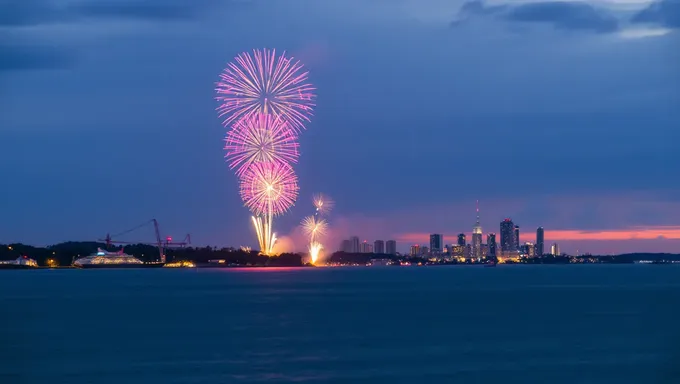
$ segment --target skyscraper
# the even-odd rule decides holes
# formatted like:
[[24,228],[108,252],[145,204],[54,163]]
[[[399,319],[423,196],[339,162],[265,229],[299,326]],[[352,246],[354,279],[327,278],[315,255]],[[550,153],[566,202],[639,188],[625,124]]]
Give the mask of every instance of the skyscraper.
[[384,254],[385,252],[385,244],[383,240],[375,240],[373,250],[374,253],[379,254]]
[[373,245],[369,244],[367,240],[366,240],[362,242],[360,246],[360,253],[373,253]]
[[558,244],[556,243],[554,243],[551,248],[551,252],[553,256],[559,256],[561,255]]
[[441,254],[443,249],[443,235],[439,234],[431,234],[430,237],[430,251],[434,254]]
[[344,252],[349,253],[351,250],[351,241],[346,239],[341,242],[340,249],[338,249],[342,252]]
[[394,240],[388,240],[386,243],[386,253],[391,255],[395,255],[397,254],[396,247],[396,241]]
[[536,241],[535,250],[536,256],[540,257],[543,256],[544,250],[544,231],[543,227],[539,227],[537,228],[536,237]]
[[514,224],[510,218],[505,218],[500,224],[501,248],[502,252],[508,252],[516,250],[517,248],[515,241]]
[[520,227],[517,225],[515,225],[514,228],[514,233],[515,249],[518,250],[519,250],[520,244]]
[[476,222],[475,226],[473,227],[472,242],[472,257],[474,258],[481,259],[482,255],[482,228],[480,223],[479,210],[479,205],[477,200],[476,213],[477,213]]
[[461,246],[465,246],[466,244],[466,235],[463,233],[461,233],[458,235],[457,244]]
[[349,253],[359,253],[360,251],[360,241],[358,237],[357,236],[353,236],[349,239],[350,243]]
[[490,257],[495,257],[496,255],[496,246],[497,248],[496,239],[496,235],[493,233],[491,233],[487,235],[488,255]]
[[410,256],[414,257],[420,255],[420,247],[417,243],[416,245],[412,245],[410,248]]

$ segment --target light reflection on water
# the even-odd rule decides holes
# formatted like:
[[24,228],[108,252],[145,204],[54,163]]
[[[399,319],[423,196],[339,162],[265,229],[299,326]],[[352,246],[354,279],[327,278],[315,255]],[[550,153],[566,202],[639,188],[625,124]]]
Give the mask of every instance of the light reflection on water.
[[676,369],[680,342],[676,329],[680,300],[679,267],[631,266],[516,266],[492,268],[459,268],[455,267],[212,269],[184,270],[73,270],[3,271],[0,275],[0,305],[3,309],[0,332],[0,383],[251,383],[255,382],[362,383],[680,383]]

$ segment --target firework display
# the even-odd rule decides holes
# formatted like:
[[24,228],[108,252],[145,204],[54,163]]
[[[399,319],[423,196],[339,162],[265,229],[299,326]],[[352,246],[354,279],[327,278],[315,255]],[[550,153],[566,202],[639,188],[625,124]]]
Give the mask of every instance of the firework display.
[[[297,178],[292,167],[297,162],[299,155],[297,138],[312,115],[315,97],[314,88],[308,81],[308,72],[304,71],[301,63],[283,54],[277,56],[275,50],[262,49],[239,54],[222,72],[215,88],[218,114],[225,127],[229,128],[225,141],[225,158],[240,180],[240,195],[245,205],[253,213],[252,220],[262,254],[273,256],[277,237],[273,230],[273,218],[286,212],[294,205],[298,194]],[[323,232],[325,228],[319,219],[317,232]],[[319,251],[323,246],[319,243],[313,246]]]
[[299,155],[298,148],[299,144],[296,142],[294,134],[283,120],[270,114],[257,113],[238,121],[227,135],[225,149],[226,153],[225,157],[229,163],[231,169],[235,169],[238,176],[242,176],[253,163],[270,163],[289,164],[296,163]]
[[304,123],[309,121],[313,111],[315,95],[313,86],[307,82],[308,78],[308,72],[304,71],[301,63],[285,56],[285,52],[277,57],[275,50],[253,50],[252,55],[248,53],[242,53],[235,58],[235,62],[229,63],[220,76],[221,80],[216,87],[217,99],[220,104],[218,108],[219,117],[224,119],[223,125],[227,126],[252,114],[259,112],[276,115],[284,119],[295,130],[299,132],[304,128]]
[[315,194],[312,200],[315,210],[314,215],[306,217],[302,220],[301,224],[303,232],[309,237],[309,244],[308,249],[312,264],[316,264],[322,250],[323,250],[323,246],[320,240],[326,233],[328,229],[328,223],[325,219],[318,217],[321,215],[328,215],[333,207],[333,200],[321,194]]
[[240,188],[240,194],[246,206],[256,215],[266,215],[277,216],[287,211],[294,203],[298,193],[297,177],[294,173],[292,167],[286,163],[270,162],[259,162],[251,165],[244,173],[241,177]]
[[328,215],[334,206],[334,201],[329,197],[319,193],[313,196],[313,203],[316,209],[315,215],[321,215],[323,216]]

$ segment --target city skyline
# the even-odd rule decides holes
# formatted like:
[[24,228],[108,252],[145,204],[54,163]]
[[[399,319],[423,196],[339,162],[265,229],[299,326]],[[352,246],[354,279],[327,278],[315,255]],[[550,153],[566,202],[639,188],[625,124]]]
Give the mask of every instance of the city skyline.
[[[537,226],[546,228],[544,252],[556,241],[565,253],[680,252],[680,180],[673,177],[680,162],[677,67],[680,27],[643,0],[588,0],[579,4],[498,0],[492,2],[420,0],[370,2],[357,0],[208,1],[186,2],[154,0],[116,3],[84,0],[74,7],[60,7],[61,2],[37,0],[6,10],[0,20],[0,74],[0,113],[0,173],[7,184],[0,242],[45,245],[71,240],[95,240],[156,217],[164,234],[177,237],[191,232],[194,244],[257,247],[235,180],[222,156],[225,131],[215,117],[214,88],[218,74],[235,55],[255,47],[281,50],[303,62],[320,97],[308,129],[300,139],[300,164],[296,167],[301,199],[321,190],[336,199],[328,243],[331,248],[354,233],[369,239],[396,239],[401,250],[416,241],[426,244],[429,234],[440,233],[449,244],[463,230],[471,243],[475,199],[481,202],[483,235],[495,228],[502,218],[510,217],[521,227],[520,242],[533,240]],[[305,242],[297,240],[296,228],[309,209],[302,200],[275,224],[282,243],[303,250]],[[36,89],[44,100],[36,114]],[[148,241],[152,233],[125,240]]]

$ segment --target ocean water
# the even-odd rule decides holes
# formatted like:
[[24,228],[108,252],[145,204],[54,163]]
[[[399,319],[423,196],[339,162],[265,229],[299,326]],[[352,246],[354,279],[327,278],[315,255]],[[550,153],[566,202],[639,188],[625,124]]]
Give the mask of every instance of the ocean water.
[[503,266],[487,268],[473,266],[274,269],[49,270],[0,272],[0,383],[144,384],[197,383],[552,383],[680,383],[680,267],[661,265],[565,265],[561,266]]

